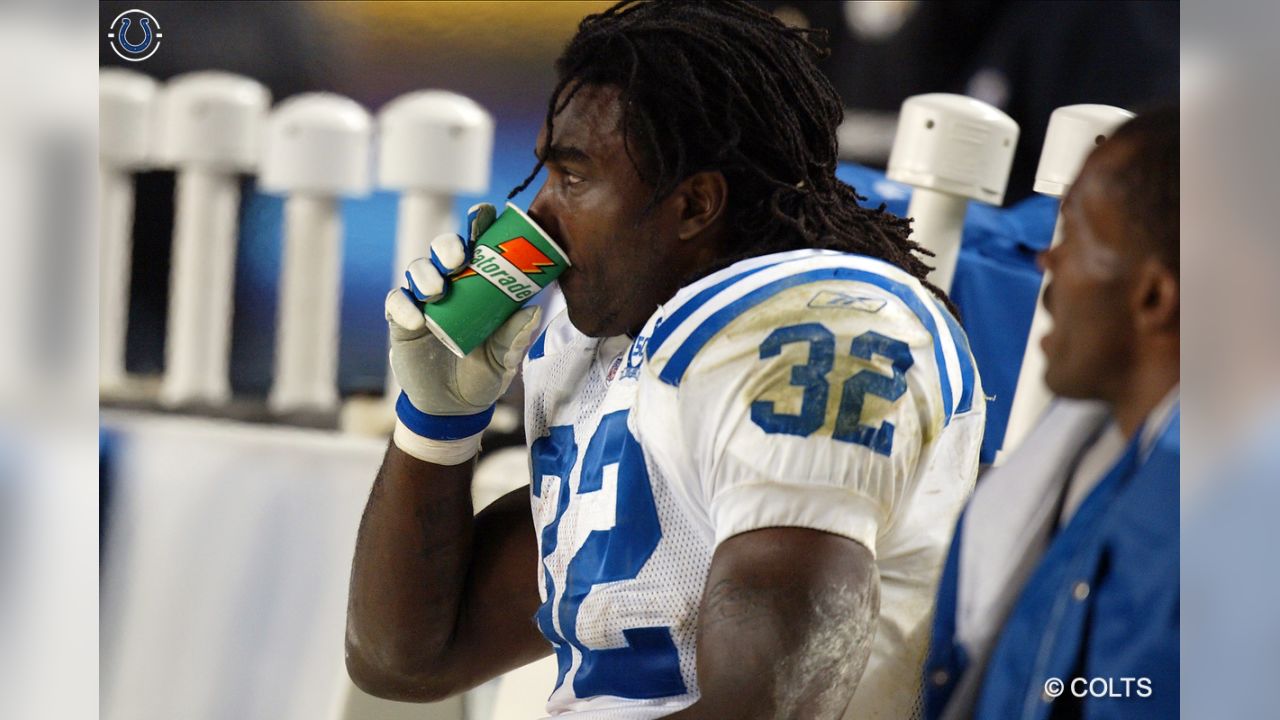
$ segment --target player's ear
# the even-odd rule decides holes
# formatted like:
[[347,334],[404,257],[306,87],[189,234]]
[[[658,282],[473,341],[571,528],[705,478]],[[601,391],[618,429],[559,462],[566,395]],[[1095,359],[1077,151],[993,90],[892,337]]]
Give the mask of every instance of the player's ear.
[[675,192],[680,201],[679,237],[682,241],[696,238],[715,225],[724,215],[728,200],[728,186],[724,175],[718,170],[695,172],[678,185]]
[[1178,332],[1180,317],[1180,291],[1178,275],[1154,257],[1148,257],[1140,265],[1135,275],[1133,286],[1134,317],[1138,330],[1148,333]]

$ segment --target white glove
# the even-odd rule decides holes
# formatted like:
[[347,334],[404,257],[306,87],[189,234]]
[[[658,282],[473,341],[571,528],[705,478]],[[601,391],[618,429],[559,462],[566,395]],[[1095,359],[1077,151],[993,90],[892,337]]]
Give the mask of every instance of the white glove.
[[462,359],[456,356],[429,331],[424,320],[423,304],[440,300],[447,295],[451,276],[467,267],[472,243],[496,218],[494,206],[482,203],[468,211],[468,237],[465,241],[456,234],[439,235],[431,242],[431,257],[414,260],[405,272],[409,288],[394,289],[386,298],[385,310],[390,329],[392,371],[403,390],[396,404],[397,421],[392,441],[404,452],[424,461],[442,465],[456,465],[467,461],[479,451],[481,435],[491,419],[496,401],[507,390],[532,340],[541,312],[536,306],[518,310],[482,344]]

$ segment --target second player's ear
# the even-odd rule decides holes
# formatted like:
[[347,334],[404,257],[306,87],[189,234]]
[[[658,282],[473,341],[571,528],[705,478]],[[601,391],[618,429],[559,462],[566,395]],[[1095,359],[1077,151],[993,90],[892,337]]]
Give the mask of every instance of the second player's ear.
[[1138,328],[1145,332],[1177,332],[1180,320],[1180,292],[1178,275],[1154,258],[1147,258],[1139,267],[1131,282],[1135,318]]
[[724,215],[728,200],[728,188],[726,179],[719,170],[696,172],[681,182],[675,191],[680,199],[679,237],[682,241],[695,238],[717,223]]

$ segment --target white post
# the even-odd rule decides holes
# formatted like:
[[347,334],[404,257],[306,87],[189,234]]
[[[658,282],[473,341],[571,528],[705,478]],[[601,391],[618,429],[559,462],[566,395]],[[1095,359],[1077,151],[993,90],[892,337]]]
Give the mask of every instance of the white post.
[[913,189],[906,215],[912,219],[912,238],[935,254],[929,261],[935,266],[928,278],[938,287],[949,290],[952,283],[960,249],[964,220],[967,212],[968,198],[937,191],[927,187],[921,186]]
[[[397,226],[395,260],[389,289],[405,285],[404,270],[411,261],[429,255],[431,240],[440,233],[465,232],[451,212],[456,195],[483,195],[489,188],[494,132],[494,118],[472,99],[447,91],[428,90],[412,92],[392,100],[379,113],[378,186],[401,192]],[[343,426],[352,431],[374,434],[389,431],[394,422],[394,403],[400,391],[388,366],[385,398],[372,407],[354,400],[344,407]]]
[[135,200],[133,179],[127,170],[104,163],[100,166],[100,178],[99,333],[99,387],[101,393],[113,394],[126,383],[125,356],[131,262],[131,237]]
[[265,191],[286,195],[284,241],[281,271],[274,380],[269,397],[269,407],[276,413],[327,412],[337,408],[343,228],[338,197],[367,194],[369,186],[371,120],[367,111],[348,98],[326,93],[309,93],[285,100],[269,117],[261,184]]
[[134,183],[131,173],[146,167],[152,158],[152,119],[158,84],[152,79],[139,73],[106,67],[100,71],[99,137],[100,173],[99,346],[99,392],[109,395],[120,391],[126,383],[125,350],[128,311],[131,253],[131,234],[135,206]]
[[[471,99],[451,92],[429,90],[412,92],[392,100],[379,113],[380,136],[378,178],[381,187],[401,191],[397,230],[396,263],[392,275],[392,288],[403,286],[405,268],[412,260],[429,255],[431,240],[441,233],[466,231],[457,226],[451,211],[455,196],[460,193],[480,195],[488,191],[495,121],[489,113]],[[388,366],[386,396],[388,408],[392,407],[400,390]]]
[[176,182],[175,224],[170,282],[170,299],[167,323],[165,376],[161,391],[161,401],[172,406],[192,403],[223,404],[231,398],[228,373],[238,211],[240,195],[237,177],[218,170],[195,166],[178,171]]
[[[1111,106],[1086,104],[1060,107],[1051,115],[1033,188],[1039,193],[1062,198],[1075,180],[1088,154],[1121,124],[1134,116],[1131,112]],[[1046,275],[1041,284],[1013,399],[1008,423],[997,463],[1019,445],[1047,407],[1052,398],[1052,392],[1044,385],[1045,357],[1039,343],[1051,327],[1051,319],[1043,306],[1044,288],[1048,279]],[[1051,245],[1056,245],[1060,238],[1062,221],[1060,213],[1055,227]]]
[[[416,189],[406,189],[402,193],[398,204],[395,263],[392,274],[392,287],[405,286],[404,272],[409,263],[429,253],[429,241],[440,234],[462,231],[456,225],[452,216],[453,195]],[[394,383],[394,379],[389,377],[389,390]]]
[[260,83],[248,78],[221,72],[198,72],[172,78],[160,94],[160,160],[177,169],[174,242],[166,346],[166,367],[159,400],[168,406],[226,403],[230,398],[228,371],[239,200],[239,174],[253,171],[257,167],[262,123],[269,101],[269,93]]
[[909,98],[903,103],[886,174],[888,178],[914,187],[907,215],[913,220],[912,239],[935,254],[929,279],[945,291],[950,290],[960,249],[964,219],[969,199],[996,205],[1002,204],[1019,132],[1017,124],[1003,112],[985,103],[965,96],[941,93],[932,93]]
[[270,409],[277,412],[312,409],[326,410],[337,406],[337,372],[341,278],[341,246],[343,229],[337,198],[295,193],[285,203],[284,242],[280,282],[274,378],[269,400]]

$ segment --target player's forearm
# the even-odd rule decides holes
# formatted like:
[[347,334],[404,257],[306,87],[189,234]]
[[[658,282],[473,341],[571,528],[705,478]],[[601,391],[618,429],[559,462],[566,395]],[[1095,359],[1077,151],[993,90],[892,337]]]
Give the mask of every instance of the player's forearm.
[[357,538],[350,588],[346,641],[349,670],[357,684],[380,695],[422,700],[437,693],[425,684],[444,676],[439,665],[446,655],[455,630],[464,595],[473,534],[473,514],[470,483],[473,469],[471,462],[455,466],[436,466],[414,459],[391,444],[370,495]]

